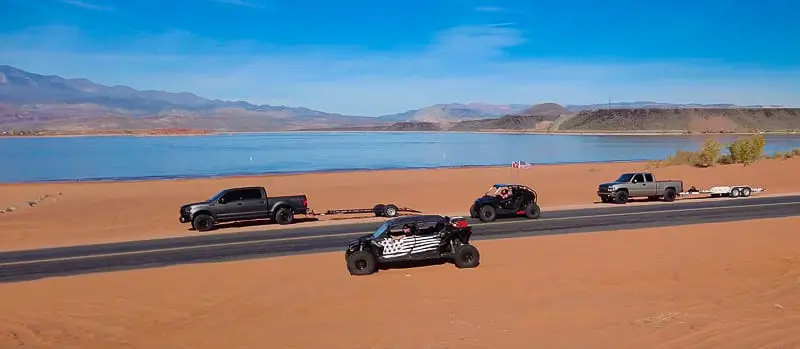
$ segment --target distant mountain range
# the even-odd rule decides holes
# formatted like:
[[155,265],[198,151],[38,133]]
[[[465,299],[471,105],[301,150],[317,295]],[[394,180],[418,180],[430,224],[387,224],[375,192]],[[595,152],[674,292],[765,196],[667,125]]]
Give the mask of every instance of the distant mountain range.
[[[506,116],[529,116],[542,122],[554,123],[560,116],[589,110],[608,109],[626,109],[743,108],[735,105],[725,104],[702,105],[698,104],[674,104],[645,101],[604,104],[562,106],[554,103],[497,105],[481,103],[459,104],[441,104],[380,117],[353,116],[319,111],[301,107],[257,105],[242,101],[211,100],[186,92],[175,93],[150,90],[143,91],[124,86],[107,86],[84,79],[68,79],[57,76],[48,76],[27,72],[10,66],[0,65],[0,130],[53,130],[74,132],[108,130],[139,130],[173,128],[220,131],[280,131],[304,129],[385,129],[397,123],[396,129],[415,128],[419,126],[450,129],[453,125],[464,122],[460,127],[474,128],[486,123],[481,120],[501,119]],[[751,109],[777,106],[743,106]]]

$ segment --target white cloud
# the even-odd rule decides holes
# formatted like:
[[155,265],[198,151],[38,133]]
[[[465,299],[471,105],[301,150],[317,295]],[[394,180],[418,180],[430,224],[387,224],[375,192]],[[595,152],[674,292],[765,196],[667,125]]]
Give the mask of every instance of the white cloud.
[[85,77],[104,84],[125,84],[136,88],[193,92],[206,97],[307,107],[326,111],[362,115],[379,115],[399,112],[432,104],[453,102],[532,103],[551,101],[562,103],[603,103],[610,97],[615,100],[651,100],[671,102],[725,102],[745,104],[798,104],[800,93],[800,72],[728,65],[710,61],[632,62],[521,57],[510,53],[520,45],[536,45],[535,38],[529,38],[512,26],[482,25],[451,28],[433,35],[429,45],[386,52],[375,52],[356,47],[280,47],[249,41],[223,43],[179,31],[112,42],[92,42],[77,29],[60,27],[36,28],[0,37],[0,61],[34,72],[72,77]]
[[104,6],[96,4],[81,0],[57,0],[60,2],[69,5],[89,10],[98,11],[113,11],[114,9],[108,6]]
[[495,6],[479,6],[475,8],[475,11],[480,12],[501,12],[505,10],[501,7]]
[[261,9],[266,8],[266,4],[248,0],[208,0],[210,1],[224,4],[244,7]]

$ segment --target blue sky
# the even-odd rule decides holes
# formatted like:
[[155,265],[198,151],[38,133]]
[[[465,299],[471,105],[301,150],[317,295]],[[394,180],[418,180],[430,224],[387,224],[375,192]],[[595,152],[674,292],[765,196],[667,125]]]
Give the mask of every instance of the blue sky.
[[302,106],[326,111],[360,115],[388,114],[433,104],[454,102],[521,103],[557,102],[567,104],[641,100],[680,102],[800,105],[800,28],[795,14],[800,12],[800,2],[787,0],[618,1],[405,0],[295,1],[279,0],[1,0],[6,15],[0,23],[0,62],[38,73],[87,78],[103,84],[123,84],[137,88],[192,92],[205,97],[278,105]]

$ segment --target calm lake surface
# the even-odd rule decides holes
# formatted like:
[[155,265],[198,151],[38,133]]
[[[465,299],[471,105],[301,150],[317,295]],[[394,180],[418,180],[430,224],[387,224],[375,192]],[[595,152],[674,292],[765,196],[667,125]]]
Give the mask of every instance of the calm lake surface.
[[[435,133],[298,133],[157,137],[141,137],[119,136],[44,138],[0,138],[0,182],[10,182],[208,177],[230,175],[369,169],[423,168],[490,165],[509,165],[514,160],[537,164],[648,160],[663,159],[677,149],[697,150],[704,140],[704,136],[610,136]],[[786,135],[768,135],[765,151],[772,152],[800,146],[800,136]],[[735,141],[739,136],[717,136],[724,143]]]

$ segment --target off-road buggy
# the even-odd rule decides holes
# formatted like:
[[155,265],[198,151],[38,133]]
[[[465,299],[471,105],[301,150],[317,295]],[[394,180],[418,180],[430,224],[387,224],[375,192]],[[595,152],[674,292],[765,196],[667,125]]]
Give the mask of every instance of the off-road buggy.
[[374,233],[362,236],[350,243],[345,254],[347,268],[351,275],[368,275],[377,271],[379,264],[395,262],[404,262],[426,260],[446,260],[451,261],[459,268],[473,268],[479,265],[479,252],[469,241],[472,231],[466,220],[461,217],[445,217],[437,215],[415,215],[390,219],[377,228]]
[[541,211],[537,203],[538,197],[537,193],[528,186],[516,184],[494,184],[483,196],[475,200],[470,209],[470,216],[473,218],[479,218],[481,221],[488,222],[494,221],[498,216],[524,216],[530,219],[536,219],[540,217]]

